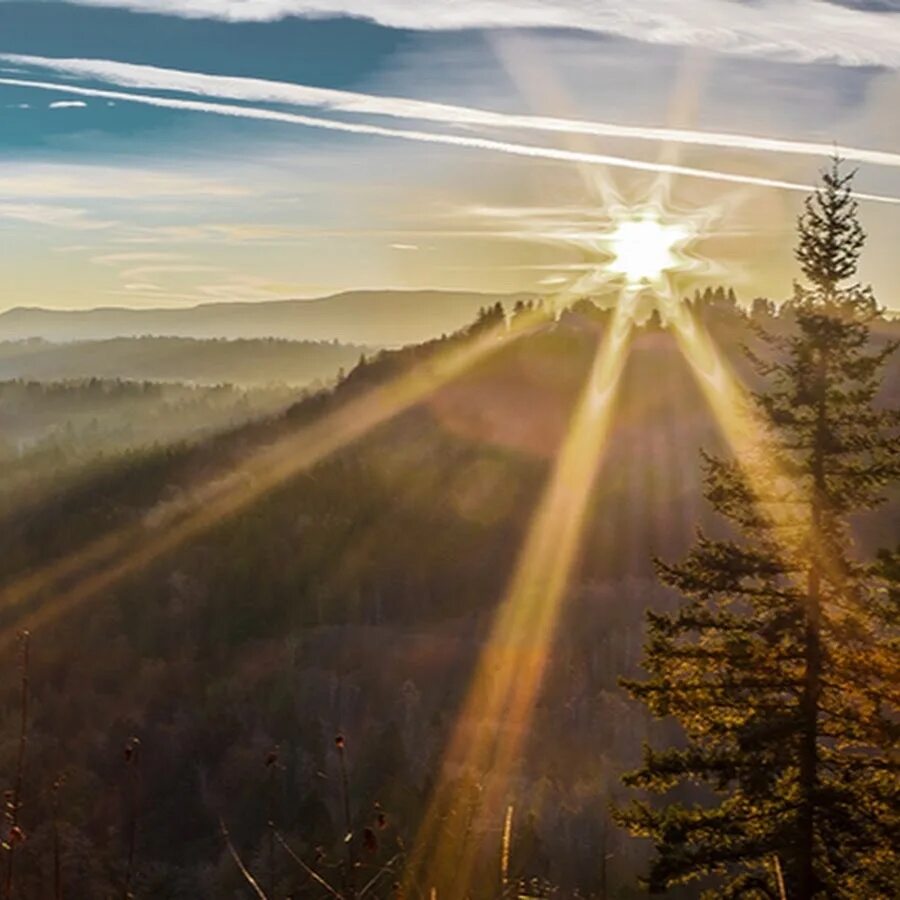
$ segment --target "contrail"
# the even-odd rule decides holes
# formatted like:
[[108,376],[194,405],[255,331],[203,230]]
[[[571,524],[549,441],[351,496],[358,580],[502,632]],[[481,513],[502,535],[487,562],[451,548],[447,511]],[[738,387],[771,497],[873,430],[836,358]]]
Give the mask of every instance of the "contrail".
[[630,126],[587,120],[507,113],[393,96],[375,95],[254,78],[222,76],[99,59],[55,58],[0,53],[0,60],[104,81],[118,87],[182,92],[213,98],[265,103],[282,103],[340,112],[420,120],[451,125],[575,134],[621,139],[670,143],[809,156],[830,156],[836,153],[849,161],[900,168],[900,153],[820,142],[800,141],[734,133],[658,127]]
[[[260,108],[162,97],[12,78],[0,78],[0,84],[134,103],[169,109],[200,112],[223,116],[277,122],[333,131],[390,138],[415,142],[469,148],[522,157],[605,166],[636,171],[660,173],[720,182],[809,193],[815,190],[814,185],[677,165],[656,163],[609,155],[576,151],[475,137],[390,128],[368,124],[346,122]],[[855,193],[856,199],[900,205],[900,198],[881,194]]]

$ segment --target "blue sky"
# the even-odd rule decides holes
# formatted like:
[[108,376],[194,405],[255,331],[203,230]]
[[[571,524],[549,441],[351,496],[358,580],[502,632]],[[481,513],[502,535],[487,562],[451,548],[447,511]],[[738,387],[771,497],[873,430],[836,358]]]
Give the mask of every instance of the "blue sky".
[[[386,0],[91,0],[79,3],[0,1],[0,296],[0,308],[29,304],[53,307],[190,305],[203,302],[319,295],[352,287],[434,287],[574,293],[591,288],[609,203],[641,203],[660,186],[659,163],[693,170],[663,177],[668,212],[704,221],[701,278],[730,281],[744,296],[789,294],[792,275],[791,228],[803,194],[780,184],[809,185],[823,156],[787,143],[845,144],[859,152],[858,189],[890,199],[900,197],[900,8],[892,2],[686,0],[676,6],[662,0],[447,0],[439,4]],[[900,307],[896,245],[900,205],[869,200],[861,204],[871,241],[863,273],[887,306]],[[727,147],[708,132],[737,135]],[[760,137],[787,142],[772,149]],[[663,128],[683,132],[675,143]]]

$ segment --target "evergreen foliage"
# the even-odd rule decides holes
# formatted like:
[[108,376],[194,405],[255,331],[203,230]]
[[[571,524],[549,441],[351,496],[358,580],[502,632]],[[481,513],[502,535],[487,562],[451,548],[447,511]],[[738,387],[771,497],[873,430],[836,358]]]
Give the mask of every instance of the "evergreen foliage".
[[896,758],[898,694],[897,593],[890,590],[890,557],[874,568],[854,558],[849,517],[876,506],[898,471],[897,415],[875,403],[883,368],[896,344],[873,349],[869,325],[879,312],[870,291],[852,282],[864,237],[847,176],[836,159],[800,218],[797,256],[807,283],[797,287],[787,310],[794,324],[788,335],[768,335],[769,354],[750,356],[768,388],[754,397],[767,434],[755,460],[706,458],[706,497],[736,532],[734,539],[715,540],[701,533],[689,556],[677,565],[658,564],[662,580],[687,598],[672,614],[650,614],[644,665],[650,678],[627,686],[658,717],[673,717],[683,728],[685,744],[662,750],[646,749],[642,767],[625,777],[628,785],[664,794],[685,781],[708,789],[690,802],[634,803],[617,815],[632,832],[652,839],[656,850],[647,881],[655,892],[696,879],[716,883],[709,897],[781,897],[802,899],[898,897],[900,865],[896,842],[900,788]]

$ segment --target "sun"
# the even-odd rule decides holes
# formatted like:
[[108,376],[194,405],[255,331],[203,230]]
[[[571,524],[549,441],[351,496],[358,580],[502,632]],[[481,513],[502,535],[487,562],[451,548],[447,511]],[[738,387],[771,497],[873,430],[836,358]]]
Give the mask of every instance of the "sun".
[[651,213],[618,219],[608,237],[608,248],[613,257],[607,266],[611,271],[621,274],[630,285],[654,284],[661,281],[667,271],[678,268],[683,264],[678,251],[690,237],[690,229],[684,225],[664,222]]

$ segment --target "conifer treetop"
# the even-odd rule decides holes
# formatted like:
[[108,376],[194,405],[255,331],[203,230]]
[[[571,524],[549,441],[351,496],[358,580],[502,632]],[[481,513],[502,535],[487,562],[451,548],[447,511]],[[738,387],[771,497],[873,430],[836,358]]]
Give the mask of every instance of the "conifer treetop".
[[860,254],[866,239],[866,234],[857,217],[857,204],[852,195],[851,185],[856,171],[842,172],[842,159],[835,155],[829,168],[822,172],[822,185],[805,200],[805,211],[797,218],[799,241],[795,255],[807,280],[819,290],[822,300],[832,301],[836,298],[840,285],[856,274]]

